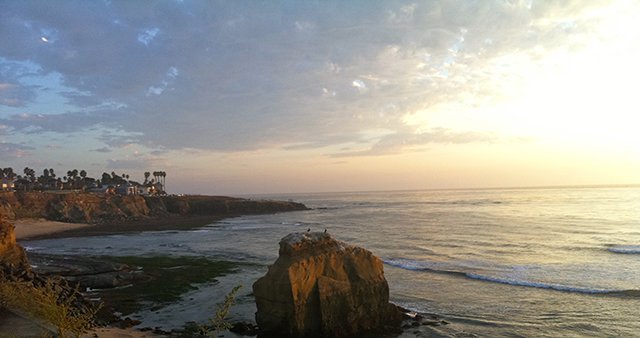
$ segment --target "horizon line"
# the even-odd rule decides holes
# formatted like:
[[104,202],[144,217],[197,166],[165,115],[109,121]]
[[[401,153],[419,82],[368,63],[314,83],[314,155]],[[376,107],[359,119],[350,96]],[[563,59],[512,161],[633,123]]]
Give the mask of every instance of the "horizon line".
[[616,184],[587,184],[565,185],[558,185],[506,186],[501,187],[497,186],[489,187],[473,187],[451,188],[427,188],[407,189],[375,190],[356,190],[334,191],[297,192],[283,192],[261,193],[247,193],[239,194],[236,196],[258,196],[281,195],[303,195],[326,194],[345,194],[368,193],[401,192],[439,191],[452,191],[475,190],[504,190],[527,189],[553,189],[566,188],[577,189],[600,188],[640,188],[640,183],[618,183]]

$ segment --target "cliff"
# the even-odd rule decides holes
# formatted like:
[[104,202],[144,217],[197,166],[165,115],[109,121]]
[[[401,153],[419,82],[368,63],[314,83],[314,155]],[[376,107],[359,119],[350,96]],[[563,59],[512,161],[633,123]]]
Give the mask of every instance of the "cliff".
[[71,192],[62,193],[54,192],[0,192],[0,219],[41,218],[49,220],[76,223],[96,223],[154,218],[174,215],[189,216],[225,216],[266,213],[301,210],[308,209],[302,204],[293,202],[275,201],[264,200],[260,201],[229,197],[213,196],[150,196],[130,195],[126,196]]
[[337,241],[326,233],[308,233],[292,233],[280,241],[279,257],[269,269],[266,275],[254,283],[253,288],[257,307],[256,320],[261,330],[270,336],[308,337],[312,336],[335,337],[358,336],[368,332],[399,328],[402,316],[397,307],[389,303],[389,288],[384,275],[382,261],[368,250]]

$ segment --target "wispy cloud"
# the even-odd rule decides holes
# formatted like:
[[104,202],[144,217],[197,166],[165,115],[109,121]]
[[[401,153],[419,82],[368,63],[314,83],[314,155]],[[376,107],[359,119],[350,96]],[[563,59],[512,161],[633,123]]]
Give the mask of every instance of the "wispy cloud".
[[[0,33],[0,45],[11,47],[0,51],[0,105],[25,108],[26,115],[1,116],[0,121],[17,133],[67,133],[97,128],[96,139],[110,145],[132,141],[153,149],[193,149],[231,151],[268,148],[323,147],[357,141],[366,130],[386,128],[394,135],[381,140],[369,153],[389,153],[407,151],[409,145],[458,142],[481,138],[483,130],[420,132],[419,128],[405,125],[402,117],[413,111],[427,110],[439,103],[489,95],[499,88],[502,76],[513,76],[491,61],[515,50],[535,56],[535,49],[551,49],[579,44],[581,34],[587,34],[592,18],[580,16],[586,9],[608,3],[604,1],[531,2],[462,1],[382,2],[373,7],[359,2],[253,2],[161,2],[152,4],[133,2],[58,2],[43,12],[40,2],[7,2],[0,14]],[[25,85],[53,72],[61,75],[61,85],[69,89],[58,96],[50,111],[29,110],[37,101],[50,99],[44,88]],[[118,132],[106,137],[104,128]],[[581,25],[581,30],[571,28],[571,22]]]
[[0,142],[0,157],[6,160],[10,160],[23,157],[29,155],[34,148],[26,145],[6,142]]
[[417,148],[431,144],[458,144],[481,143],[489,143],[501,141],[498,137],[489,133],[473,132],[458,132],[442,128],[435,128],[428,131],[415,133],[410,131],[406,132],[398,132],[386,135],[380,138],[369,147],[361,150],[347,150],[331,154],[332,157],[380,156],[401,153],[407,151],[415,151]]
[[137,38],[138,42],[139,42],[147,46],[149,45],[160,31],[160,29],[156,27],[152,28],[144,29],[143,32],[139,33]]

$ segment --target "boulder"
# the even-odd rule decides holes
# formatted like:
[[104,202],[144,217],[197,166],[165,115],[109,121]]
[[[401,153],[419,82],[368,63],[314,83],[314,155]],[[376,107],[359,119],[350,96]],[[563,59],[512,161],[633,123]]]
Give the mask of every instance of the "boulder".
[[367,332],[399,328],[402,318],[401,313],[395,305],[389,303],[389,287],[384,275],[382,261],[368,250],[338,241],[325,232],[290,233],[280,241],[279,257],[264,276],[254,283],[253,290],[257,305],[256,322],[264,334],[277,336],[304,337],[314,336],[335,337],[356,336]]

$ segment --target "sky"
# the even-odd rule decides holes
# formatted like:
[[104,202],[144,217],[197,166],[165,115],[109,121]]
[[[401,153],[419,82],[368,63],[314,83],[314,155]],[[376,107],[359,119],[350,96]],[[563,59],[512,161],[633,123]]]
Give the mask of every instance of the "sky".
[[640,77],[640,3],[628,0],[584,0],[267,1],[144,1],[0,0],[0,167],[12,166],[19,174],[26,165],[37,171],[53,167],[59,176],[71,169],[86,170],[91,178],[115,171],[142,182],[144,171],[165,171],[168,193],[225,194],[279,193],[640,183],[640,121],[637,82]]

